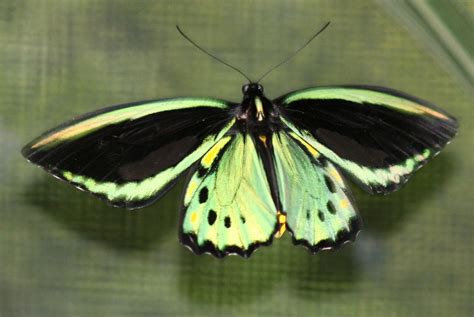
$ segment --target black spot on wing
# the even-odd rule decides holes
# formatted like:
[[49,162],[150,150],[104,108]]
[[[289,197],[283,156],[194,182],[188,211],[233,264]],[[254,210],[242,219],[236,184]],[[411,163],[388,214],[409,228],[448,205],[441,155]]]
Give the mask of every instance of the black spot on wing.
[[328,201],[327,203],[327,207],[328,211],[332,214],[336,214],[337,211],[333,203],[331,202],[333,201]]
[[208,188],[205,186],[200,190],[199,195],[199,201],[201,204],[205,203],[208,199]]
[[320,210],[318,210],[318,218],[319,218],[321,222],[324,222],[325,221],[325,217],[323,212]]
[[331,193],[335,193],[336,191],[336,187],[333,181],[328,175],[324,175],[324,179],[327,187]]
[[231,218],[228,216],[227,215],[224,219],[224,224],[226,228],[230,228],[231,226]]
[[199,178],[203,178],[207,173],[210,170],[206,168],[200,164],[199,165],[197,169],[197,174]]
[[208,221],[209,225],[211,225],[212,226],[215,222],[217,218],[217,215],[215,211],[211,209],[210,209],[208,213]]

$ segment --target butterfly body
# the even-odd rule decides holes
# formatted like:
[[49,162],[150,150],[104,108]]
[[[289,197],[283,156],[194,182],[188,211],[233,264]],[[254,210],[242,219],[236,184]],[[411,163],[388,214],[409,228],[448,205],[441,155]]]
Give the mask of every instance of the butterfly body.
[[267,134],[282,128],[280,117],[280,112],[277,105],[276,105],[263,94],[263,87],[259,84],[250,83],[252,84],[247,84],[242,87],[243,99],[241,103],[237,106],[236,117],[240,131],[255,134]]
[[248,257],[259,245],[266,245],[289,230],[295,244],[303,244],[312,252],[335,248],[355,238],[362,224],[345,178],[349,178],[369,193],[388,193],[401,187],[412,174],[437,154],[457,133],[457,121],[447,113],[424,101],[390,89],[364,86],[343,86],[317,87],[291,92],[273,100],[266,98],[259,83],[243,85],[243,100],[239,103],[210,98],[178,98],[141,102],[116,106],[81,116],[45,133],[24,147],[22,153],[27,159],[55,176],[116,206],[131,209],[147,206],[168,191],[181,175],[188,171],[188,178],[184,192],[179,240],[197,254],[210,253],[218,257],[233,253]]

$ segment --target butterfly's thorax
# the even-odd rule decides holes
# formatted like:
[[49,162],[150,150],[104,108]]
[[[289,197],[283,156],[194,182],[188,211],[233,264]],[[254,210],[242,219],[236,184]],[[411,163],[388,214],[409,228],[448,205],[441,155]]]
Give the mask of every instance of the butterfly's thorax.
[[239,105],[237,113],[238,127],[243,131],[252,133],[265,134],[277,130],[281,124],[279,116],[280,116],[279,112],[275,105],[267,98],[263,94],[263,89],[261,85],[255,84],[250,84],[243,87],[243,91],[244,95],[242,103]]

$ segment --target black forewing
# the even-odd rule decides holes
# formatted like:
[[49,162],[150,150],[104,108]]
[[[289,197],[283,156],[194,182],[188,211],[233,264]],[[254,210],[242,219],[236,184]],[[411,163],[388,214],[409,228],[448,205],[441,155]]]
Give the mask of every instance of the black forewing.
[[[458,125],[456,120],[445,112],[427,102],[400,92],[386,88],[367,86],[345,86],[334,88],[339,89],[349,88],[360,90],[361,94],[365,91],[374,91],[408,100],[442,114],[441,117],[428,114],[422,114],[412,113],[366,101],[360,103],[338,97],[335,89],[334,97],[321,99],[304,98],[285,103],[286,96],[281,97],[273,102],[281,106],[282,114],[298,128],[308,132],[315,140],[335,153],[343,161],[352,162],[364,168],[365,172],[375,171],[384,169],[390,174],[390,168],[401,164],[410,165],[407,161],[429,151],[429,156],[416,161],[413,171],[419,168],[431,157],[437,154],[456,134]],[[370,192],[388,192],[396,189],[407,180],[409,174],[401,176],[398,182],[396,181],[379,184],[375,180],[369,181],[365,180],[362,172],[353,172],[348,164],[344,170],[358,181],[362,187]]]
[[[118,186],[133,182],[140,182],[178,164],[185,159],[189,159],[191,164],[200,157],[190,158],[190,154],[198,148],[206,138],[215,136],[228,124],[231,119],[229,108],[218,108],[210,106],[202,106],[158,112],[137,118],[131,118],[117,123],[107,124],[89,133],[77,136],[75,135],[51,145],[35,147],[34,145],[51,135],[63,131],[69,127],[106,113],[145,104],[145,101],[131,104],[111,107],[104,110],[84,115],[47,132],[24,147],[22,153],[29,161],[42,167],[59,178],[65,179],[63,173],[66,171],[85,178],[89,178],[98,183],[112,183]],[[131,197],[112,201],[113,205],[135,208],[148,203],[157,197],[159,193],[155,193],[152,197],[135,199]],[[76,183],[74,185],[90,191],[84,184]],[[171,182],[159,192],[165,191],[175,182]]]

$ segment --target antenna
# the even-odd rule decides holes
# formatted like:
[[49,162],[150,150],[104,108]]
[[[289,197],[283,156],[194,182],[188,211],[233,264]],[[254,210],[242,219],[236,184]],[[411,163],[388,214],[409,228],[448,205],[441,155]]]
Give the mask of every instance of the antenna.
[[330,22],[329,20],[323,27],[310,38],[307,42],[285,59],[271,68],[259,78],[256,82],[257,83],[258,83],[265,77],[274,70],[279,67],[286,63],[299,53],[299,52],[311,43],[314,38],[315,38],[321,33],[329,26]]
[[220,58],[212,54],[200,46],[196,43],[188,36],[182,31],[178,25],[176,25],[176,27],[178,31],[183,37],[197,48],[203,52],[207,55],[218,61],[223,64],[233,69],[239,73],[243,76],[251,83],[252,81],[249,77],[242,72],[242,71],[226,62]]

